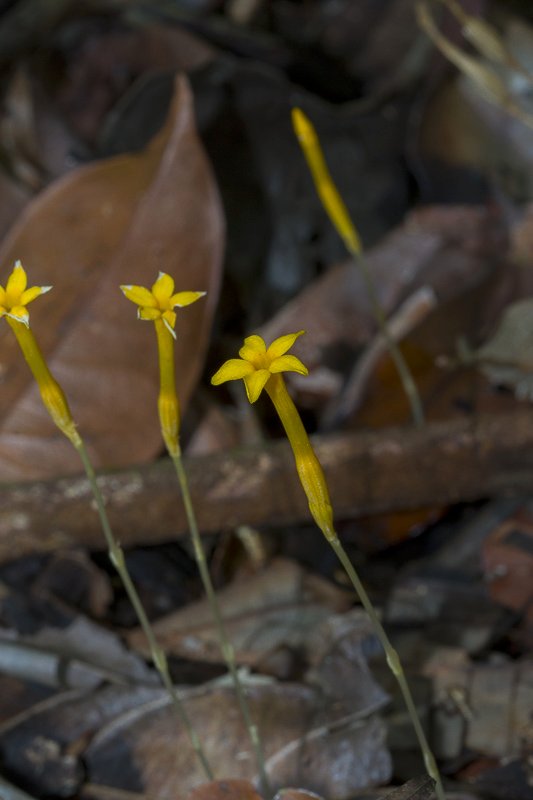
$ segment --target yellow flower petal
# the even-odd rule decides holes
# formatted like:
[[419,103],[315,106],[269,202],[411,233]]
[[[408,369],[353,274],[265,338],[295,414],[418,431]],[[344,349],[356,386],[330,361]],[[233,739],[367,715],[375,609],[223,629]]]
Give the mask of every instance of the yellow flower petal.
[[162,315],[165,324],[171,328],[174,334],[173,330],[176,322],[176,313],[171,310],[166,310]]
[[148,289],[144,287],[135,285],[121,285],[120,288],[126,297],[126,298],[140,306],[147,307],[152,307],[154,308],[158,306],[156,299]]
[[298,338],[306,332],[302,330],[296,333],[287,334],[277,338],[270,345],[267,350],[267,354],[268,358],[273,360],[285,354],[293,345]]
[[169,321],[169,319],[163,314],[162,316],[164,325],[174,339],[177,339],[176,334],[174,328]]
[[4,288],[0,286],[0,306],[4,306],[5,305],[6,297],[6,293]]
[[20,298],[20,304],[25,306],[31,302],[39,296],[51,290],[53,286],[49,286],[39,287],[35,286],[25,290],[22,294]]
[[243,347],[239,351],[239,355],[244,359],[250,361],[258,366],[257,361],[259,357],[260,361],[266,352],[266,345],[262,337],[258,335],[252,335],[245,338]]
[[224,363],[211,379],[211,384],[215,385],[219,385],[227,381],[241,379],[249,375],[255,371],[253,365],[246,361],[239,359],[230,359]]
[[166,273],[160,272],[158,278],[152,287],[152,293],[155,298],[160,304],[162,303],[166,304],[173,293],[174,289],[174,279]]
[[183,291],[175,294],[170,297],[169,304],[171,308],[178,307],[184,307],[189,305],[193,303],[201,297],[205,296],[206,292],[194,291]]
[[270,370],[265,369],[254,370],[252,374],[244,377],[244,381],[249,402],[254,403],[260,395],[263,388],[271,376]]
[[7,281],[6,292],[10,298],[18,298],[25,291],[27,284],[27,278],[26,273],[20,261],[17,261],[13,270]]
[[271,373],[279,373],[285,371],[291,371],[299,373],[303,375],[308,375],[308,368],[295,356],[289,354],[278,357],[271,362],[269,369]]
[[139,319],[152,321],[158,319],[162,316],[161,312],[159,308],[143,307],[139,307],[138,310],[137,315]]
[[28,327],[29,325],[29,315],[27,309],[23,306],[15,306],[6,314],[11,318],[16,320],[22,323]]

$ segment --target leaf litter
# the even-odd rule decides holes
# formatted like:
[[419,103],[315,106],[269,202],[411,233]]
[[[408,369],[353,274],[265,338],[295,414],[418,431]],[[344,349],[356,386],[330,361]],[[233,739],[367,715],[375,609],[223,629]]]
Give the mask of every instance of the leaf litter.
[[[11,76],[9,174],[2,175],[4,228],[26,207],[2,245],[4,265],[21,256],[36,282],[57,284],[31,317],[100,467],[151,462],[161,447],[154,417],[156,375],[140,378],[139,362],[153,363],[153,340],[114,294],[117,282],[149,284],[161,267],[208,294],[208,303],[188,311],[178,342],[180,396],[187,402],[205,365],[217,364],[241,335],[257,330],[268,338],[307,327],[297,353],[313,368],[309,380],[294,380],[291,389],[316,431],[336,430],[340,442],[358,430],[406,423],[406,408],[354,265],[348,262],[314,195],[287,122],[289,107],[298,101],[315,120],[332,169],[360,229],[385,309],[422,390],[428,416],[427,440],[442,461],[472,436],[479,460],[457,459],[455,471],[479,469],[478,507],[444,507],[438,493],[430,510],[410,507],[410,488],[439,471],[406,430],[374,440],[372,447],[414,457],[396,478],[396,519],[358,519],[348,509],[340,531],[360,562],[406,665],[423,718],[431,722],[432,744],[461,791],[469,784],[480,797],[531,800],[527,777],[530,621],[529,512],[497,497],[510,484],[483,472],[490,415],[508,425],[506,440],[527,420],[527,405],[502,388],[526,384],[531,284],[528,216],[530,132],[451,75],[466,115],[459,117],[428,100],[444,73],[403,0],[381,5],[273,3],[196,4],[194,12],[159,4],[80,18],[59,6],[45,21],[54,31],[52,51]],[[220,666],[215,636],[182,559],[174,564],[180,592],[146,579],[157,627],[223,780],[205,785],[164,698],[139,654],[145,651],[137,630],[117,630],[117,589],[94,565],[60,557],[29,569],[28,555],[11,564],[6,543],[0,609],[3,646],[0,753],[9,778],[36,795],[110,799],[120,796],[257,798],[247,744],[226,679],[202,682]],[[265,499],[296,508],[291,517],[264,511],[250,522],[262,525],[263,559],[219,590],[254,709],[267,733],[268,767],[279,798],[347,798],[391,778],[400,783],[421,772],[412,738],[386,677],[376,643],[346,589],[330,589],[301,564],[338,581],[289,486],[278,485]],[[47,424],[4,331],[0,407],[0,473],[3,481],[52,477],[77,470]],[[184,418],[187,441],[201,429],[204,453],[249,441],[270,460],[261,436],[276,429],[259,406],[245,419],[230,393],[221,407],[204,391],[195,413]],[[166,494],[165,531],[147,502],[125,521],[127,542],[147,544],[169,538],[175,523]],[[228,215],[229,244],[211,351],[207,346],[222,275],[223,221],[215,183],[193,124],[190,94],[178,69],[190,71],[199,126]],[[528,36],[525,10],[502,10],[495,0],[487,17],[515,54]],[[53,509],[46,548],[95,540]],[[22,35],[0,36],[0,65],[40,36],[41,10]],[[528,453],[518,443],[500,457],[522,491],[527,486]],[[238,492],[244,462],[213,460],[225,473],[225,493]],[[389,797],[427,798],[431,789],[422,778],[393,790]],[[455,206],[409,211],[419,198],[455,202]],[[4,19],[11,32],[28,4],[20,0]],[[32,602],[9,581],[9,570],[19,570]],[[5,537],[21,529],[21,518],[4,516]],[[71,568],[84,584],[78,596],[66,578]],[[221,529],[241,523],[228,504]],[[448,147],[453,115],[460,158]],[[355,485],[376,463],[373,449],[365,470],[350,476]],[[136,554],[139,578],[149,560],[146,549]],[[461,336],[474,365],[457,355]],[[460,31],[445,30],[453,47],[460,46]],[[211,565],[216,571],[220,550],[214,538]],[[165,469],[153,473],[152,487],[161,485]],[[480,149],[467,137],[482,129]],[[154,138],[172,97],[167,124]],[[341,460],[342,446],[323,451]],[[464,1],[466,14],[476,13],[476,3]],[[370,505],[377,486],[367,483]]]

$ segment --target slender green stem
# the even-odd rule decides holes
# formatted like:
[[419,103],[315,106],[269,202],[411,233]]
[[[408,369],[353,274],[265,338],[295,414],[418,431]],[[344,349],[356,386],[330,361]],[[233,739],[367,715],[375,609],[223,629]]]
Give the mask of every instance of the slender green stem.
[[345,570],[358,596],[372,623],[385,652],[387,663],[399,686],[415,731],[422,752],[427,773],[435,782],[435,789],[438,800],[445,800],[445,795],[440,774],[423,728],[404,672],[397,652],[392,645],[384,629],[373,605],[353,565],[340,540],[336,537],[330,543],[335,553]]
[[264,754],[258,728],[252,720],[249,707],[244,688],[240,679],[236,663],[234,649],[227,635],[216,593],[210,575],[205,554],[198,527],[190,493],[187,475],[180,454],[172,457],[181,490],[196,560],[201,578],[215,623],[223,657],[225,661],[232,679],[239,705],[252,745],[258,766],[262,792],[265,796],[272,796],[266,771]]
[[378,325],[380,332],[384,339],[388,350],[397,370],[410,406],[414,424],[419,428],[424,425],[424,414],[420,397],[414,378],[398,344],[390,333],[385,313],[380,303],[373,278],[369,270],[365,259],[361,252],[357,252],[350,248],[350,252],[361,271],[374,316]]
[[80,444],[76,447],[82,462],[94,496],[101,524],[108,547],[109,557],[117,571],[147,639],[153,663],[160,675],[162,681],[171,698],[174,707],[188,735],[190,741],[208,779],[213,780],[213,774],[199,738],[191,722],[180,697],[171,679],[166,656],[156,639],[138,593],[129,574],[122,549],[115,538],[110,525],[103,498],[97,482],[96,476],[83,441],[80,440]]

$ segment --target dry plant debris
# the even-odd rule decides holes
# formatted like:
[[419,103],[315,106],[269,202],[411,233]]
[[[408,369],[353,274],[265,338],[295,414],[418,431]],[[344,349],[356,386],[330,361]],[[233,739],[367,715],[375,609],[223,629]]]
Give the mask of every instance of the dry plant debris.
[[[154,343],[117,295],[118,283],[149,285],[159,270],[175,276],[176,288],[208,291],[177,334],[176,359],[186,465],[197,515],[240,670],[266,743],[268,772],[277,800],[429,800],[433,790],[417,757],[416,746],[364,614],[311,529],[303,496],[275,421],[265,409],[246,410],[230,386],[215,397],[207,378],[253,332],[271,341],[288,331],[307,330],[293,350],[311,371],[287,380],[327,474],[341,537],[366,580],[399,652],[453,797],[480,800],[531,800],[531,723],[533,414],[531,404],[533,254],[531,93],[533,14],[526,0],[381,0],[294,3],[281,0],[203,0],[115,4],[8,0],[0,5],[0,283],[20,258],[36,284],[55,284],[31,318],[102,472],[100,486],[130,567],[216,768],[216,781],[206,783],[160,689],[129,607],[101,554],[101,537],[77,463],[53,430],[4,329],[0,330],[0,790],[1,800],[261,800],[255,768],[185,538],[186,519],[157,428]],[[291,107],[300,106],[316,127],[330,171],[354,220],[393,333],[418,384],[428,422],[415,432],[359,276],[318,202],[290,125]]]

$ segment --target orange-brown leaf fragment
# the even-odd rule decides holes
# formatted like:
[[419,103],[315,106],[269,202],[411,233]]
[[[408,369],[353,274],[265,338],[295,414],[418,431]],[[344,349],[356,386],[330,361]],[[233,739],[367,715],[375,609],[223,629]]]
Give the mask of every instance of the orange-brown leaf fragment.
[[226,780],[218,780],[205,783],[197,787],[188,795],[187,800],[263,800],[262,796],[257,792],[252,783],[247,780],[241,779],[230,779]]

